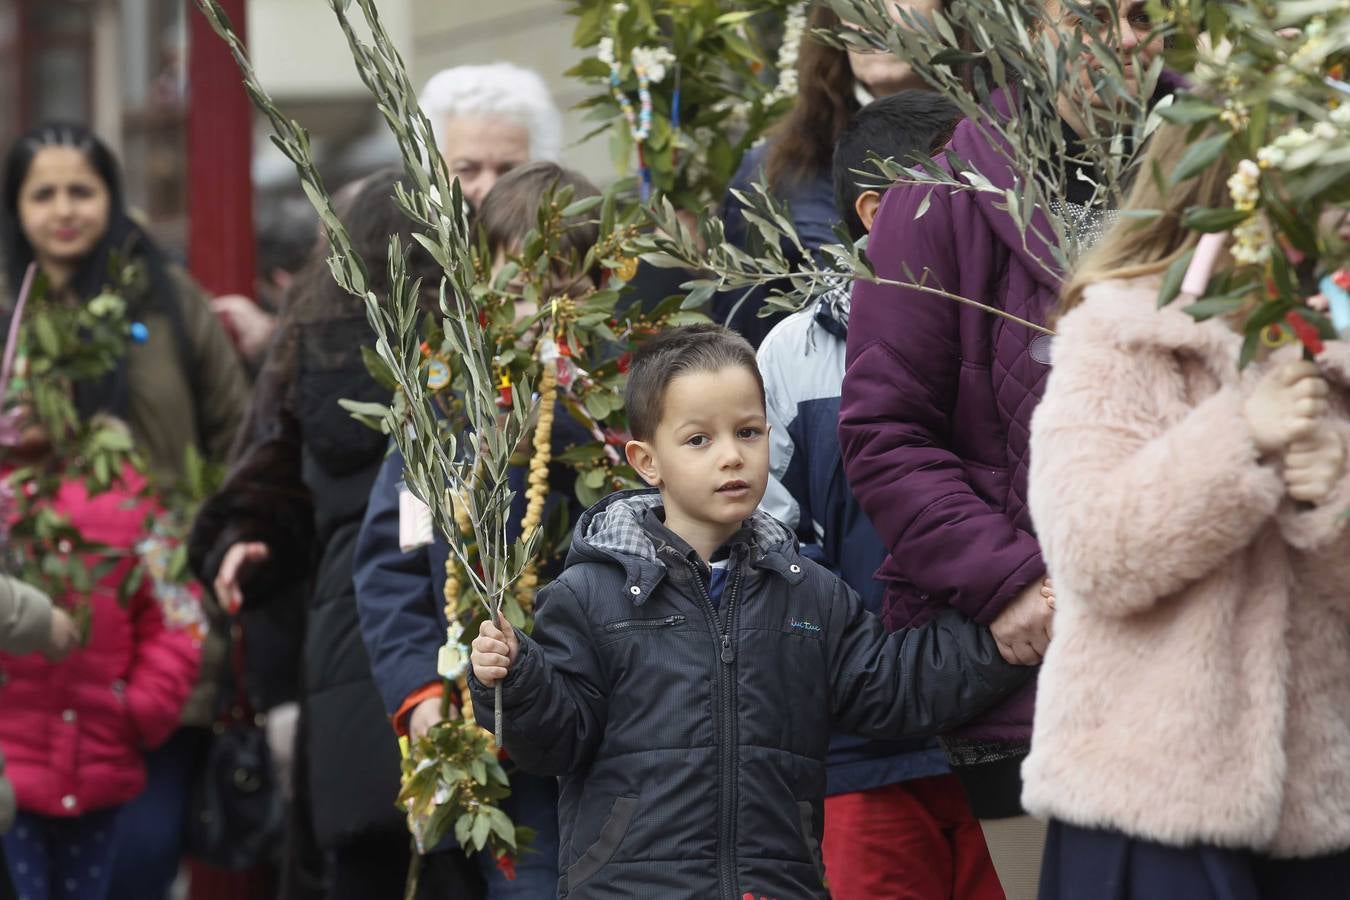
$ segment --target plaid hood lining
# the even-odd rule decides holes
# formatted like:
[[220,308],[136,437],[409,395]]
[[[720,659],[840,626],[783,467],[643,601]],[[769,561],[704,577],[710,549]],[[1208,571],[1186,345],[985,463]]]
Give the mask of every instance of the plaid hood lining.
[[[648,564],[665,568],[657,557],[656,549],[642,524],[642,516],[647,510],[661,506],[660,494],[655,491],[636,491],[614,496],[582,521],[578,527],[585,531],[577,536],[577,543],[593,551],[599,551],[620,559],[639,560]],[[768,514],[756,510],[750,520],[751,531],[756,545],[763,550],[771,550],[793,545],[795,539],[786,528]]]

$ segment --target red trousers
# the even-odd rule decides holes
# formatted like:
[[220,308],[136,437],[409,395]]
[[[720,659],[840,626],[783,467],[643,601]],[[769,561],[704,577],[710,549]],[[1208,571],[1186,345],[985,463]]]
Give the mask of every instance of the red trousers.
[[826,797],[823,851],[827,881],[834,900],[1005,900],[977,818],[972,814],[963,789],[955,776],[942,775],[899,783],[867,791]]

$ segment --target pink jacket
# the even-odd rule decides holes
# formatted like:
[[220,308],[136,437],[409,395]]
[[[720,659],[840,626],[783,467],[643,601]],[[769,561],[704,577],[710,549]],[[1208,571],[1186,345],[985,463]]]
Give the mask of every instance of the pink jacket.
[[[1202,843],[1289,857],[1323,854],[1350,848],[1350,536],[1343,513],[1350,509],[1350,476],[1321,505],[1303,512],[1287,497],[1276,462],[1259,459],[1243,416],[1241,402],[1269,361],[1237,371],[1240,337],[1218,320],[1197,324],[1178,308],[1156,309],[1158,279],[1094,285],[1082,306],[1061,320],[1047,392],[1032,421],[1030,507],[1057,595],[1055,633],[1041,672],[1031,753],[1024,765],[1024,805],[1031,813],[1171,844]],[[1335,426],[1350,445],[1350,345],[1332,341],[1318,361],[1333,387]],[[1294,358],[1300,348],[1285,347],[1275,360]]]
[[[168,631],[147,578],[124,607],[117,601],[117,586],[133,562],[129,556],[95,586],[92,593],[92,633],[89,644],[55,665],[39,654],[13,656],[0,654],[0,740],[20,810],[51,816],[70,816],[127,802],[144,788],[145,779],[142,751],[165,742],[177,725],[181,709],[198,673],[198,643],[185,631]],[[139,541],[146,516],[156,511],[152,503],[130,503],[130,490],[115,489],[90,499],[79,482],[65,484],[53,505],[91,540],[129,551]],[[133,491],[140,483],[133,475],[126,482]]]

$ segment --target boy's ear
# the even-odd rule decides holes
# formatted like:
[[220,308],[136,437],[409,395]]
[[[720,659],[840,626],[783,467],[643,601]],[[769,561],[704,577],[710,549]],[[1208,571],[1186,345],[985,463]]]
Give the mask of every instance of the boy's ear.
[[661,484],[658,465],[654,454],[649,444],[643,441],[631,440],[625,446],[625,453],[628,463],[634,470],[649,486],[659,488]]
[[855,202],[855,210],[865,230],[870,233],[882,195],[876,190],[868,190],[861,193]]

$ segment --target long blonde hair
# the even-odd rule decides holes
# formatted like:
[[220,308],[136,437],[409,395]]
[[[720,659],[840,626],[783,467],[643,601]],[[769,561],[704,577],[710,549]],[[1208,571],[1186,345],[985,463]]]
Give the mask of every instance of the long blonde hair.
[[[1086,286],[1101,281],[1132,278],[1164,272],[1173,262],[1194,248],[1201,234],[1182,227],[1182,215],[1191,207],[1223,208],[1231,206],[1227,183],[1234,166],[1222,155],[1198,174],[1176,185],[1170,182],[1171,173],[1193,142],[1209,136],[1208,132],[1191,139],[1189,125],[1164,123],[1152,135],[1140,170],[1114,225],[1085,256],[1062,286],[1058,315],[1062,315],[1081,303]],[[1162,215],[1149,219],[1134,218],[1125,213],[1145,210],[1160,210]]]

